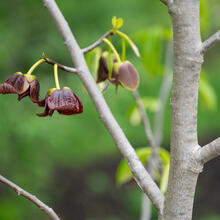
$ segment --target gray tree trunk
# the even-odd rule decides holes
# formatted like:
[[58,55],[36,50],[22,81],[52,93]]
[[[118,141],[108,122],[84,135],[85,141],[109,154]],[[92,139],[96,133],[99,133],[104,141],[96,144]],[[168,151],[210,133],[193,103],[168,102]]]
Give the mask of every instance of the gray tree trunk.
[[191,160],[193,154],[199,147],[197,137],[197,110],[199,81],[201,66],[203,59],[200,51],[202,45],[200,33],[200,0],[174,0],[174,2],[169,1],[168,5],[172,20],[174,44],[174,71],[172,91],[172,96],[170,105],[171,111],[171,157],[170,172],[168,186],[168,190],[165,199],[165,204],[162,216],[159,217],[160,220],[190,220],[192,217],[192,213],[195,190],[200,167]]

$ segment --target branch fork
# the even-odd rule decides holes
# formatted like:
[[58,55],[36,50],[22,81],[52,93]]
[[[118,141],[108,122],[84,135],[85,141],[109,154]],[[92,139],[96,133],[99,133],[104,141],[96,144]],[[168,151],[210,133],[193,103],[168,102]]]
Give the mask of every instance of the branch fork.
[[196,160],[202,164],[204,164],[212,159],[213,159],[220,155],[220,138],[218,138],[216,139],[203,147],[198,149],[195,153],[195,156]]

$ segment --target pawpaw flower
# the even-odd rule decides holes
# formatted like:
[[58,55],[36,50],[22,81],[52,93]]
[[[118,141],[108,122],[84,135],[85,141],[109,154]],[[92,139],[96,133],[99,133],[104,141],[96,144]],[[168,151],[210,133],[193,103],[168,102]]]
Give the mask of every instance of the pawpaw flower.
[[39,95],[40,85],[38,81],[35,76],[26,74],[22,74],[21,72],[17,72],[4,81],[0,86],[0,94],[18,94],[18,99],[19,101],[25,97],[29,95],[33,103],[39,101]]
[[125,62],[118,62],[114,63],[113,70],[113,72],[111,82],[117,85],[115,86],[117,86],[120,84],[127,89],[132,90],[132,91],[136,90],[139,84],[139,76],[137,71],[133,65],[128,61],[123,61]]
[[40,116],[38,117],[52,116],[55,110],[59,112],[60,114],[64,115],[68,115],[79,114],[83,112],[83,106],[80,100],[73,92],[70,88],[66,87],[62,89],[53,88],[49,90],[44,100],[39,101],[37,102],[39,106],[44,106],[44,112],[36,115]]
[[98,69],[97,80],[96,82],[99,83],[105,81],[107,78],[108,80],[109,72],[109,71],[106,59],[104,56],[101,56],[99,60],[99,65]]

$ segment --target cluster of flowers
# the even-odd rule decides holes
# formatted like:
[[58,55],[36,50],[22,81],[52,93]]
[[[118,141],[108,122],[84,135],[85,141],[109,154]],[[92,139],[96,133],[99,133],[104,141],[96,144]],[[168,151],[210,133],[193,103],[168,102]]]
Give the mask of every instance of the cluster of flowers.
[[125,88],[132,91],[136,90],[139,84],[139,76],[134,66],[128,61],[120,61],[118,62],[114,59],[111,64],[112,66],[113,64],[112,73],[110,73],[110,69],[108,65],[108,58],[106,58],[105,53],[108,53],[105,51],[99,60],[98,74],[97,81],[95,82],[99,83],[104,81],[109,80],[111,83],[116,85],[116,88],[120,85]]
[[[4,81],[0,86],[0,94],[18,94],[18,101],[22,100],[24,97],[29,96],[32,102],[37,104],[41,107],[44,107],[44,112],[36,115],[40,116],[38,117],[52,116],[54,111],[57,110],[61,114],[65,115],[69,115],[78,114],[83,112],[83,106],[81,102],[77,96],[73,92],[70,88],[66,87],[60,89],[59,84],[54,88],[50,89],[47,93],[45,99],[41,100],[39,95],[40,89],[40,85],[35,75],[31,75],[32,70],[25,74],[20,73],[22,72],[17,72]],[[44,62],[42,58],[37,64]],[[54,67],[55,71],[57,75],[57,66]]]
[[109,49],[108,51],[104,51],[101,55],[99,62],[97,82],[98,83],[102,82],[106,80],[116,85],[116,89],[119,85],[122,86],[122,87],[132,91],[136,90],[139,84],[140,79],[137,71],[133,65],[132,63],[127,60],[125,60],[126,52],[126,44],[127,42],[138,58],[140,55],[138,49],[136,46],[128,36],[124,33],[118,30],[123,24],[123,19],[114,17],[112,19],[112,23],[113,29],[109,31],[109,33],[116,34],[120,36],[122,40],[122,53],[121,57],[114,46],[111,41],[111,37],[110,35],[108,40],[108,38],[103,38],[102,41],[106,43],[108,45]]
[[[36,115],[41,117],[52,116],[55,109],[59,113],[65,115],[69,115],[78,114],[83,112],[83,106],[80,100],[73,92],[70,88],[66,87],[60,89],[57,70],[58,68],[57,64],[54,64],[54,75],[56,87],[49,90],[46,95],[45,99],[41,100],[39,95],[40,89],[40,85],[35,75],[31,75],[34,69],[40,64],[48,60],[45,56],[44,58],[36,62],[25,75],[20,72],[17,72],[13,75],[4,81],[0,86],[0,94],[18,94],[18,101],[22,100],[24,97],[29,96],[32,102],[37,104],[41,107],[44,107],[44,112]],[[111,41],[107,38],[103,38],[102,41],[106,43],[109,47],[109,51],[104,51],[101,55],[99,61],[99,65],[97,75],[97,83],[99,83],[107,80],[118,87],[119,85],[129,90],[136,90],[139,84],[139,77],[138,73],[132,63],[126,60],[125,61],[126,49],[126,42],[128,43],[136,55],[140,56],[138,49],[128,36],[122,32],[118,30],[123,24],[123,19],[119,18],[113,17],[112,22],[113,29],[108,32],[111,34],[118,34],[122,39],[122,50],[123,52],[121,58]]]

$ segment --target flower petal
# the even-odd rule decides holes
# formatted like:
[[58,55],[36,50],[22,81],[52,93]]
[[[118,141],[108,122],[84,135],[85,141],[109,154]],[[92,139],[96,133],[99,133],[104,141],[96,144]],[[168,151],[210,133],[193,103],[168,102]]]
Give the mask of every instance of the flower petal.
[[121,84],[126,88],[130,90],[136,90],[139,84],[139,76],[136,70],[132,64],[130,62],[126,61],[120,66],[119,70],[118,79]]
[[30,97],[33,102],[39,101],[39,97],[40,85],[38,81],[39,80],[34,79],[36,80],[34,80],[29,83],[30,85]]
[[81,102],[77,96],[69,89],[61,89],[59,90],[54,90],[56,91],[52,92],[50,96],[48,96],[48,106],[50,110],[57,110],[60,114],[69,115],[81,113],[83,112],[83,106]]
[[21,94],[18,94],[18,101],[20,101],[25,97],[29,95],[30,91],[29,88],[28,90]]
[[38,113],[37,116],[42,117],[44,117],[49,115],[49,109],[47,104],[46,103],[44,110],[44,112],[42,113]]
[[29,84],[25,76],[21,74],[15,74],[13,75],[4,81],[4,83],[0,85],[0,93],[3,94],[7,94],[14,93],[21,94],[27,91],[29,87]]
[[97,80],[96,82],[98,83],[106,80],[107,78],[108,80],[108,76],[109,72],[107,63],[104,57],[102,55],[99,60],[98,76]]

